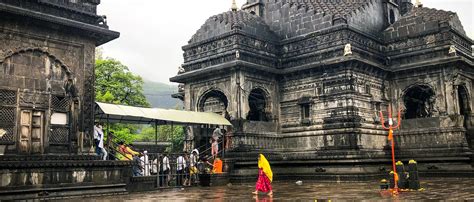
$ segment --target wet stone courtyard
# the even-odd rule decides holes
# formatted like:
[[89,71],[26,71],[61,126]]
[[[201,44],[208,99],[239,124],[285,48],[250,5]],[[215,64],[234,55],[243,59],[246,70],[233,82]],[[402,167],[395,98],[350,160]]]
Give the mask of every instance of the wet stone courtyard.
[[461,200],[474,201],[474,183],[473,179],[435,178],[422,181],[422,187],[426,190],[422,191],[405,192],[395,197],[386,196],[382,196],[379,191],[379,186],[378,182],[350,182],[334,183],[328,182],[306,181],[300,186],[293,182],[275,182],[272,184],[274,191],[273,198],[260,193],[257,198],[251,193],[254,189],[254,184],[250,183],[240,184],[228,184],[227,186],[209,187],[199,187],[177,188],[149,192],[133,193],[128,195],[114,196],[94,197],[93,199],[104,201],[207,201],[290,201],[320,201],[363,200],[378,201],[383,200],[387,201],[396,200]]

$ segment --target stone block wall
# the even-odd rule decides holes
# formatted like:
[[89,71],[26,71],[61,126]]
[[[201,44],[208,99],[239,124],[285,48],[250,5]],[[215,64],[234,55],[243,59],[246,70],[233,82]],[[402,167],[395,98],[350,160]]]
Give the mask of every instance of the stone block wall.
[[[0,37],[0,78],[0,89],[15,92],[18,98],[11,107],[14,107],[16,112],[14,117],[15,125],[20,122],[20,109],[27,109],[36,108],[43,111],[49,122],[52,112],[68,112],[70,103],[61,101],[66,95],[65,82],[71,78],[77,90],[78,101],[77,111],[81,111],[81,115],[76,114],[70,130],[74,141],[81,131],[86,134],[85,140],[89,140],[92,133],[94,96],[93,92],[94,76],[94,63],[95,41],[76,35],[67,34],[17,20],[6,20],[1,22]],[[48,122],[44,125],[46,129],[44,151],[46,153],[55,151],[60,153],[68,151],[68,132],[59,134],[66,137],[53,137],[51,132],[55,130]],[[14,130],[10,144],[4,153],[16,153],[18,139],[17,130]],[[64,145],[55,145],[59,148],[49,150],[48,146],[53,146],[56,142]]]
[[[104,161],[100,160],[94,156],[79,156],[75,155],[69,156],[52,156],[44,155],[42,156],[19,156],[1,157],[0,176],[0,196],[3,199],[18,199],[44,197],[62,197],[70,195],[85,194],[97,194],[115,192],[125,192],[125,186],[128,182],[132,173],[130,161]],[[80,192],[83,190],[90,190],[86,191]]]

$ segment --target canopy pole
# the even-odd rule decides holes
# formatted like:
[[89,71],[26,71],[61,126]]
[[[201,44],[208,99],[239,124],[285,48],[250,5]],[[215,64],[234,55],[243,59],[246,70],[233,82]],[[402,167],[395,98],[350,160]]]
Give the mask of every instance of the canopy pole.
[[[167,134],[172,136],[174,131],[174,122],[171,122],[171,134]],[[170,137],[169,135],[168,138]],[[168,139],[168,141],[169,141],[169,140]]]
[[158,139],[158,132],[157,125],[157,121],[156,119],[154,123],[155,129],[155,145],[157,145]]
[[212,147],[212,144],[210,144],[209,139],[209,130],[210,126],[208,123],[206,126],[206,145],[211,145]]
[[[222,159],[224,159],[225,155],[225,148],[226,144],[225,146],[226,140],[226,134],[223,134],[222,141],[223,139],[222,144]],[[223,128],[225,128],[223,124],[222,127]],[[227,130],[224,131],[227,133]]]
[[110,138],[108,136],[110,132],[110,130],[109,126],[110,128],[109,124],[110,126],[109,121],[109,116],[107,113],[106,120],[107,128],[106,129],[107,137]]

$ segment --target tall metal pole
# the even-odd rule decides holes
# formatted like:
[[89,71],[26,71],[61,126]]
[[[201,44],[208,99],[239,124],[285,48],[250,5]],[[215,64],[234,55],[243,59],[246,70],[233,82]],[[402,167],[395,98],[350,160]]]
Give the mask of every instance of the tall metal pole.
[[394,188],[392,192],[393,195],[398,194],[398,181],[399,177],[396,170],[395,156],[394,147],[395,147],[393,133],[393,129],[398,129],[401,123],[401,110],[398,110],[398,113],[397,126],[394,127],[393,124],[392,113],[391,104],[389,104],[388,109],[388,121],[389,127],[386,127],[385,124],[383,117],[383,114],[380,110],[381,123],[383,128],[389,131],[388,139],[390,140],[391,144],[392,164],[393,173],[394,177]]
[[154,123],[155,129],[155,145],[157,145],[158,139],[158,132],[157,125],[157,121],[156,119]]

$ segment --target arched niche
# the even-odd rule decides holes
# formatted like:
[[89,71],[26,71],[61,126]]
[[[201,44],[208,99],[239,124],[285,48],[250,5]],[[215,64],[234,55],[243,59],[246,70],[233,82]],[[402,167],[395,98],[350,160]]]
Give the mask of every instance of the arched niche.
[[227,111],[228,104],[228,100],[226,95],[220,90],[216,89],[212,89],[204,93],[200,98],[198,104],[198,110],[202,112],[212,112],[217,113],[222,115],[223,114]]
[[64,93],[65,87],[70,80],[74,80],[73,75],[68,67],[61,61],[53,55],[41,49],[24,49],[12,53],[8,55],[1,61],[0,70],[0,74],[15,78],[23,78],[25,81],[23,86],[15,86],[21,89],[32,89],[42,91],[51,91],[54,93]]
[[414,85],[408,88],[404,92],[403,99],[406,109],[404,115],[404,119],[408,119],[423,118],[430,117],[433,115],[435,102],[436,100],[436,95],[434,90],[430,86],[423,84],[417,84],[419,85]]
[[467,88],[463,85],[459,85],[461,86],[458,86],[457,91],[458,96],[459,114],[465,116],[465,117],[469,115],[471,111],[470,107],[470,103],[469,96]]
[[270,105],[268,97],[268,93],[264,90],[260,88],[256,88],[252,90],[251,90],[248,97],[249,111],[247,115],[246,119],[252,121],[269,121],[270,117],[268,111]]

